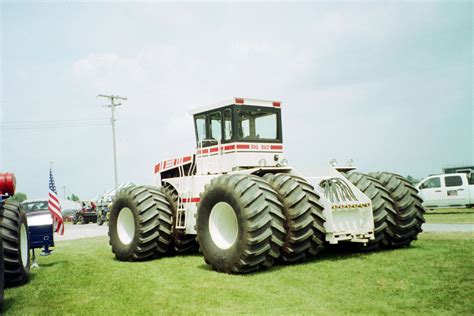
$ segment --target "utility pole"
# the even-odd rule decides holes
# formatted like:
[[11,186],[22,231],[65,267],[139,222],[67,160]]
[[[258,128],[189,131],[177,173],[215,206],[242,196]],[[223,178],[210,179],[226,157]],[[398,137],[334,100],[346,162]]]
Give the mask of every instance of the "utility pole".
[[117,194],[118,186],[117,164],[116,149],[115,128],[115,107],[119,106],[122,104],[115,101],[120,100],[126,101],[128,99],[125,97],[121,97],[117,95],[102,95],[100,94],[96,97],[100,97],[107,98],[110,100],[110,104],[106,105],[103,106],[105,107],[109,107],[111,110],[111,121],[112,129],[113,147],[114,169],[114,182],[115,194]]

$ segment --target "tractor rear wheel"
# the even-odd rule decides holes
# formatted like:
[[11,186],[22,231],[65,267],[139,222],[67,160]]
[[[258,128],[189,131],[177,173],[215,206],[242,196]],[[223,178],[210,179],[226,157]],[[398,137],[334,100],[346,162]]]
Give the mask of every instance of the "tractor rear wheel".
[[173,246],[175,253],[183,253],[192,251],[197,249],[196,237],[193,235],[187,235],[184,230],[180,230],[176,229],[177,214],[178,200],[178,194],[172,186],[168,185],[164,185],[159,190],[166,196],[171,207],[173,223],[172,228]]
[[379,180],[390,193],[390,195],[395,202],[394,213],[389,215],[388,228],[391,232],[389,239],[390,246],[397,247],[409,246],[412,241],[417,239],[417,235],[422,231],[421,225],[425,222],[424,217],[425,210],[422,205],[422,200],[417,193],[416,189],[412,186],[410,182],[401,176],[396,174],[385,172],[379,172],[370,174]]
[[111,208],[109,233],[110,243],[112,247],[112,251],[119,260],[126,261],[134,261],[148,259],[165,255],[169,252],[171,245],[171,207],[166,197],[157,188],[146,186],[134,186],[121,191],[115,199]]
[[375,178],[365,174],[357,172],[351,172],[347,177],[349,181],[350,181],[371,200],[373,210],[374,228],[374,240],[370,240],[365,246],[360,246],[359,249],[368,251],[381,249],[380,248],[389,244],[389,235],[390,231],[387,230],[390,217],[388,214],[394,214],[395,212],[393,200],[391,198],[389,193],[379,181]]
[[283,206],[283,212],[285,219],[284,225],[286,233],[284,237],[284,243],[281,249],[281,259],[285,262],[295,262],[303,260],[310,256],[315,255],[322,247],[324,235],[322,224],[322,211],[323,207],[319,204],[313,188],[304,179],[287,174],[266,174],[264,178],[278,194],[279,199]]
[[278,199],[277,193],[261,178],[250,175],[235,174],[219,176],[211,181],[200,196],[201,200],[198,205],[196,229],[198,242],[206,262],[219,272],[232,273],[248,273],[262,268],[271,266],[279,256],[279,250],[283,243],[283,237],[285,233],[283,225],[284,219],[282,212],[282,206]]
[[17,286],[25,283],[28,281],[30,270],[30,264],[29,235],[26,215],[20,203],[10,200],[5,200],[0,208],[0,218],[1,240],[3,248],[4,274],[4,281],[6,286]]

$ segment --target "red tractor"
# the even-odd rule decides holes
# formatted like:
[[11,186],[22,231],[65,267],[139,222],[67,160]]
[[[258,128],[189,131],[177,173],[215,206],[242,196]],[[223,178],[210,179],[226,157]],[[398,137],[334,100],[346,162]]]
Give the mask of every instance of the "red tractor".
[[1,234],[0,243],[0,264],[1,268],[0,279],[0,304],[3,304],[3,292],[4,286],[17,286],[26,283],[29,277],[30,267],[29,235],[26,215],[20,203],[11,199],[15,192],[16,183],[15,176],[10,173],[0,173],[0,230]]

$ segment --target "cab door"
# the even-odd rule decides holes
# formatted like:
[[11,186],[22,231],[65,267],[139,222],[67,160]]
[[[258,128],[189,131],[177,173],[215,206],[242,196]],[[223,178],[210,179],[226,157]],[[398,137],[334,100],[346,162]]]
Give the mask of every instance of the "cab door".
[[419,191],[419,194],[422,198],[424,200],[423,205],[426,207],[435,207],[446,206],[447,202],[444,196],[441,184],[441,180],[440,176],[432,176],[423,181],[418,187]]
[[469,204],[469,198],[468,185],[466,179],[460,175],[454,175],[456,174],[450,175],[449,174],[444,176],[444,184],[446,192],[446,201],[447,206],[456,206],[465,205]]

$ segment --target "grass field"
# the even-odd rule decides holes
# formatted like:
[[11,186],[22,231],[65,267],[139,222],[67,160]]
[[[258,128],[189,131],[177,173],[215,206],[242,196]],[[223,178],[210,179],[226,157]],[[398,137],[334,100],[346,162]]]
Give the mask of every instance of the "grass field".
[[69,313],[92,314],[308,314],[455,314],[473,315],[474,311],[474,234],[464,233],[436,234],[424,233],[410,248],[366,254],[328,251],[315,261],[291,266],[277,266],[268,271],[244,276],[220,274],[210,270],[199,255],[166,258],[159,260],[136,263],[120,262],[114,259],[105,237],[61,242],[52,256],[39,258],[40,268],[33,270],[30,283],[24,286],[6,290],[6,300],[4,310],[7,314],[62,314]]
[[444,209],[428,210],[426,214],[425,213],[425,218],[427,223],[439,223],[460,224],[464,223],[467,224],[474,224],[474,208],[470,208],[458,209],[452,208],[450,209]]

